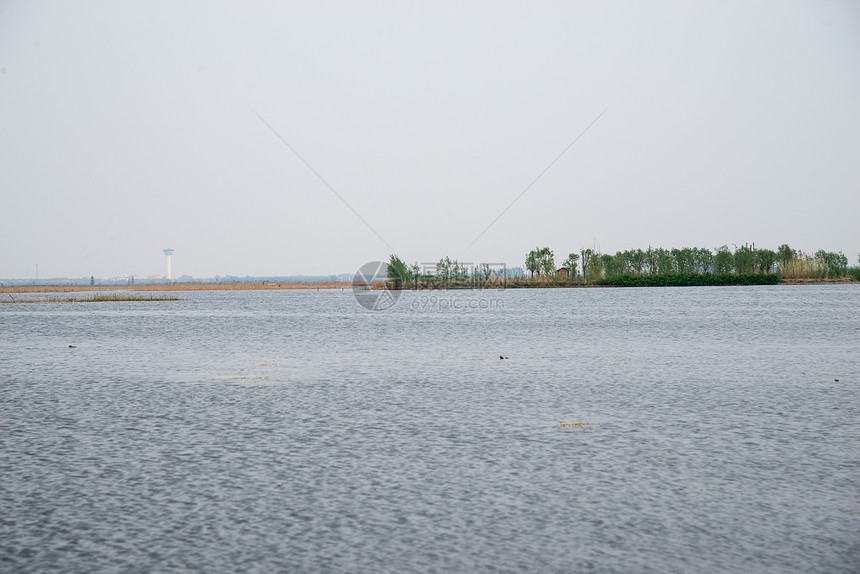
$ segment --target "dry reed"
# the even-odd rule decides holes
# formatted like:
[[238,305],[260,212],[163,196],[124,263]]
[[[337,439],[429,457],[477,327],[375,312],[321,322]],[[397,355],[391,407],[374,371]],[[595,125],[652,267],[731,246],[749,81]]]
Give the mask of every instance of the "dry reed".
[[130,301],[175,301],[180,299],[178,297],[149,295],[149,296],[120,293],[100,294],[95,293],[89,297],[61,297],[57,296],[34,299],[15,299],[10,293],[8,299],[4,298],[0,299],[1,303],[12,303],[77,302],[107,302]]
[[802,256],[785,263],[784,267],[781,270],[781,274],[784,279],[819,279],[825,277],[827,269],[820,261],[808,256]]
[[285,289],[343,289],[351,287],[351,283],[347,281],[334,281],[326,280],[313,282],[272,282],[268,281],[256,282],[190,282],[168,283],[147,283],[127,285],[74,285],[70,284],[50,285],[14,285],[0,286],[0,293],[36,293],[110,291],[194,291],[217,290],[262,290]]

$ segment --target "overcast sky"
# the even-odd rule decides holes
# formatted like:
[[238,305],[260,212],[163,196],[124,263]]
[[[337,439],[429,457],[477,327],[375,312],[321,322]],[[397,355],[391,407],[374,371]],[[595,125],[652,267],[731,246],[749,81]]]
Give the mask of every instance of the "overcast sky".
[[586,246],[610,253],[630,248],[738,245],[843,251],[856,265],[860,239],[860,1],[598,2],[52,2],[0,1],[0,278],[42,277],[119,276],[166,273],[164,248],[174,248],[173,276],[326,274],[356,271],[363,263],[396,253],[410,263],[451,259],[521,265],[530,248],[547,245],[561,258]]

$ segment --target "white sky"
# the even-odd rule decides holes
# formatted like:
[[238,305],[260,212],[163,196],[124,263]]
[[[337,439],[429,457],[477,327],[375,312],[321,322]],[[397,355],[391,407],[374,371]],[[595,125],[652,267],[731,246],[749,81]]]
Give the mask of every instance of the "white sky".
[[[173,276],[326,274],[356,271],[366,261],[387,258],[392,249],[408,262],[451,259],[519,265],[535,246],[551,246],[560,262],[571,251],[597,246],[604,252],[640,247],[711,247],[755,242],[759,247],[841,250],[856,264],[860,239],[860,2],[788,1],[687,2],[232,2],[0,2],[0,278],[48,277],[147,275],[167,271],[162,248],[173,247]],[[466,248],[586,126],[609,109],[471,248]],[[256,110],[386,242],[369,229],[255,114]]]

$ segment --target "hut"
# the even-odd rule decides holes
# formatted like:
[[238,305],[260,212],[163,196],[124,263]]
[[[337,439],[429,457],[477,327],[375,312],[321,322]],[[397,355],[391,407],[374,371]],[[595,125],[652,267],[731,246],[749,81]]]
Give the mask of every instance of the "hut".
[[565,280],[565,281],[569,279],[569,269],[570,268],[564,267],[557,269],[557,278],[560,280]]

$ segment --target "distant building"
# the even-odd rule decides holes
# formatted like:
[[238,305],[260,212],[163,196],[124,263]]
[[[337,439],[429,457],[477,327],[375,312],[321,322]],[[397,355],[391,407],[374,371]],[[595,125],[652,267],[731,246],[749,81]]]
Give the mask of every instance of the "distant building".
[[557,269],[557,278],[560,280],[568,280],[569,278],[569,268],[565,267],[564,267]]

